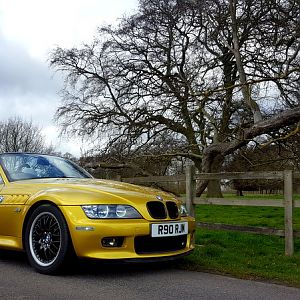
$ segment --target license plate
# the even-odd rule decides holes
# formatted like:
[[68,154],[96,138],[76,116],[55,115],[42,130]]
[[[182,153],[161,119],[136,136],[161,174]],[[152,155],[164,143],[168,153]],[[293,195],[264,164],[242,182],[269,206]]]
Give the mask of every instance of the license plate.
[[184,235],[188,234],[188,222],[179,222],[175,223],[165,223],[155,224],[151,224],[151,237],[162,237],[175,236]]

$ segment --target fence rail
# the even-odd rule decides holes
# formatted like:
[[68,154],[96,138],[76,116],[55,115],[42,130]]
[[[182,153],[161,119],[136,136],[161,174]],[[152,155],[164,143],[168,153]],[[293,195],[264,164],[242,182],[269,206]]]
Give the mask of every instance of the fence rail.
[[[284,207],[284,220],[285,226],[284,230],[272,228],[265,228],[245,226],[218,224],[212,224],[200,222],[197,223],[198,227],[213,229],[233,230],[245,232],[265,234],[281,236],[285,236],[285,254],[289,256],[294,255],[294,236],[300,237],[300,231],[293,231],[293,207],[300,207],[300,200],[294,201],[293,198],[293,179],[300,179],[300,173],[294,173],[290,170],[280,171],[252,172],[218,173],[209,173],[195,174],[195,167],[190,165],[186,167],[186,175],[166,176],[136,177],[137,178],[123,178],[122,181],[138,184],[168,182],[175,182],[186,181],[186,197],[180,198],[185,202],[190,215],[195,216],[195,205],[199,204],[220,205],[254,206],[275,207]],[[196,180],[232,180],[234,179],[256,179],[279,180],[283,180],[284,184],[284,188],[283,199],[257,200],[230,199],[218,198],[196,198]]]
[[[224,198],[194,198],[193,204],[203,204],[220,205],[229,206],[233,205],[240,206],[248,206],[269,207],[284,207],[284,199],[264,200],[256,199],[258,200],[252,199],[245,199],[245,200],[241,198],[230,199]],[[299,209],[300,205],[300,200],[294,200],[294,207]],[[181,200],[185,202],[185,197],[180,197]]]

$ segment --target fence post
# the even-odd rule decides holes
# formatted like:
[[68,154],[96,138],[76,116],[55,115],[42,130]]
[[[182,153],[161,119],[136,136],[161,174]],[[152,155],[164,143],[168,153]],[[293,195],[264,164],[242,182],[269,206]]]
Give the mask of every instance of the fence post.
[[294,250],[293,229],[293,174],[292,170],[285,170],[284,173],[284,202],[285,224],[285,255],[290,256],[294,255]]
[[194,218],[195,214],[195,206],[194,201],[196,184],[194,177],[195,172],[195,168],[194,165],[187,165],[186,168],[186,205],[189,215],[193,216]]

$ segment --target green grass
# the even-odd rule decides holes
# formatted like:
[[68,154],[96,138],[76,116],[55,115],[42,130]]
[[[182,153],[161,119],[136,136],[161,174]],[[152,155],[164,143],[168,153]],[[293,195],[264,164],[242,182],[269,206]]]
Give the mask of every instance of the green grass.
[[[284,238],[279,237],[228,231],[222,231],[201,229],[197,229],[196,236],[196,242],[197,246],[193,254],[184,259],[180,266],[190,270],[207,271],[223,274],[227,274],[241,278],[267,280],[300,287],[300,238],[295,238],[295,255],[291,257],[284,256]],[[260,207],[226,206],[216,205],[196,205],[196,219],[201,222],[266,227],[284,229],[284,208]],[[300,208],[294,209],[294,230],[300,230]],[[271,197],[268,195],[264,195],[265,200]]]
[[190,270],[203,271],[210,271],[222,274],[227,274],[241,278],[250,279],[268,280],[300,287],[300,239],[296,239],[295,244],[296,254],[292,257],[288,257],[284,255],[284,239],[279,237],[258,235],[235,232],[230,232],[210,230],[197,230],[196,239],[197,246],[193,254],[184,259],[181,266]]
[[[210,223],[219,223],[237,225],[253,226],[264,227],[268,227],[280,229],[284,229],[284,209],[275,207],[258,207],[236,206],[207,205],[206,205],[196,205],[196,217],[197,221],[205,222]],[[300,230],[300,208],[295,208],[293,215],[293,222],[295,230]]]

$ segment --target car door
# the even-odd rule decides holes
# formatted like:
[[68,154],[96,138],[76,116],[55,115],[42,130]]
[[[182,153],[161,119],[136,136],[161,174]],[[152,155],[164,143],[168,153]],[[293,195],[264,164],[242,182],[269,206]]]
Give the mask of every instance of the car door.
[[0,172],[0,236],[5,237],[16,237],[20,238],[22,230],[22,211],[25,203],[28,198],[28,196],[14,190],[10,183],[4,181],[3,176],[2,178]]

